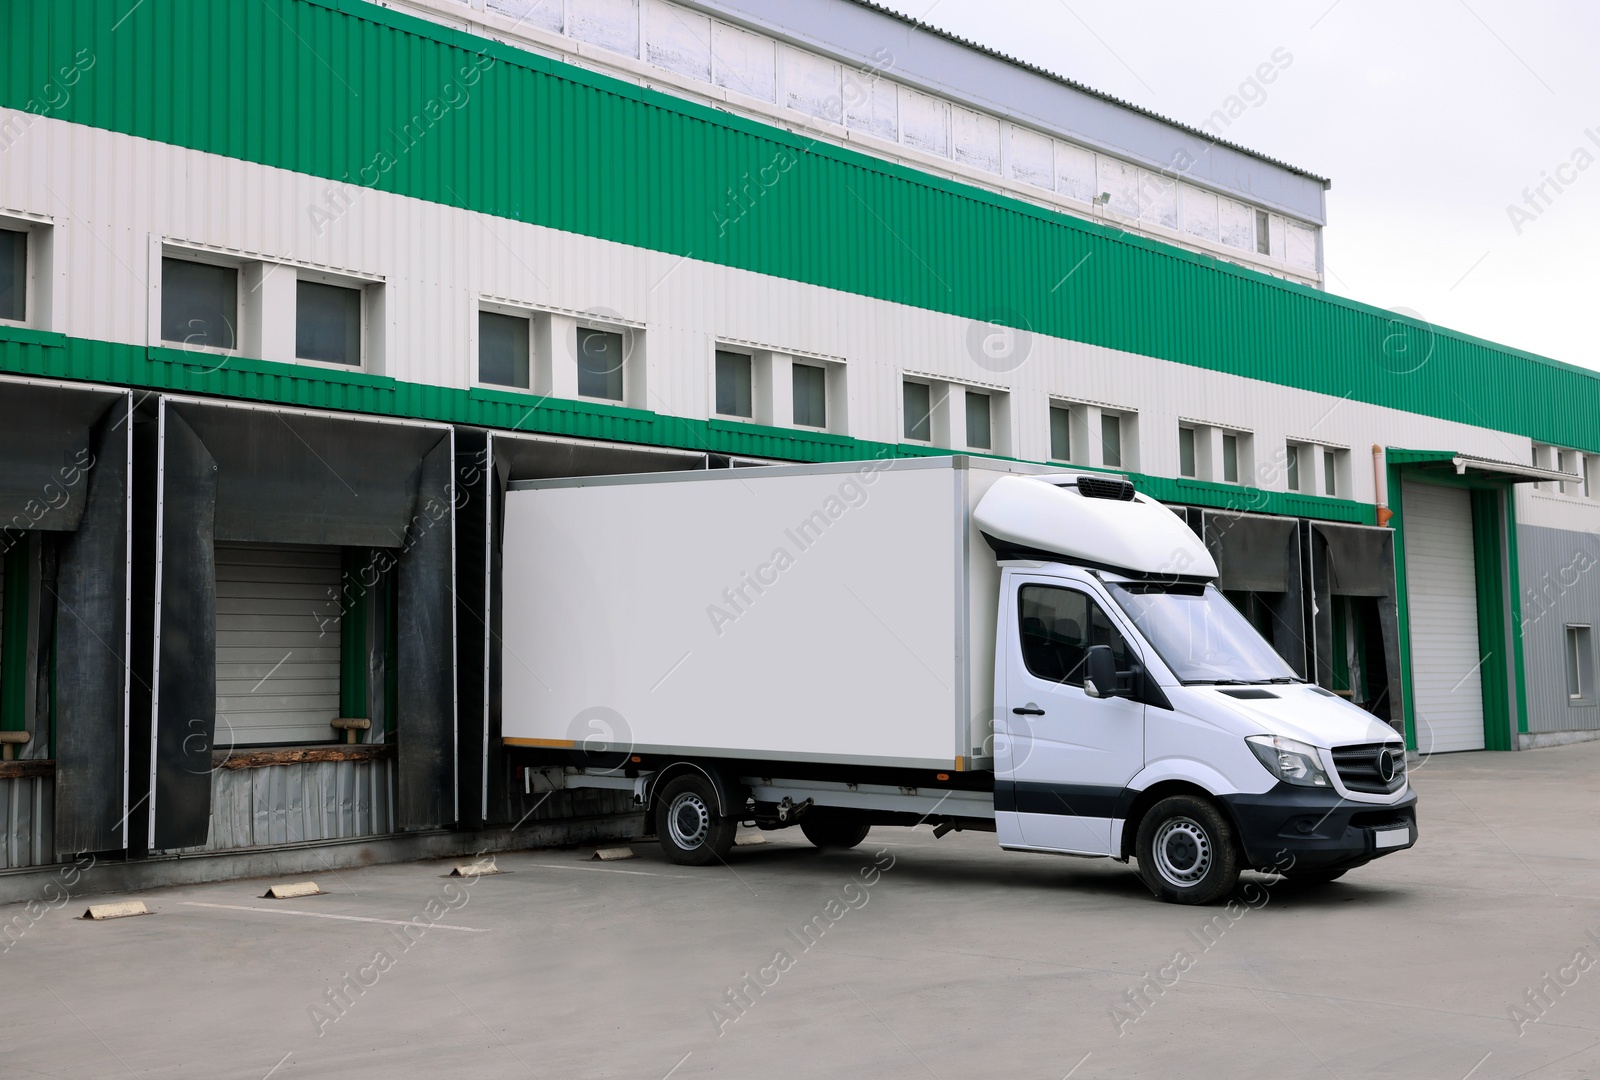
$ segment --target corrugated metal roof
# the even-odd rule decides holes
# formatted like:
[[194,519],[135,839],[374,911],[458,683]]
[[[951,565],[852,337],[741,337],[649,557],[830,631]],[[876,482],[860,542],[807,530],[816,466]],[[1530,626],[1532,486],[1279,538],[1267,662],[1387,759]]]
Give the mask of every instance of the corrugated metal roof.
[[902,13],[870,0],[848,0],[853,4],[882,14],[910,26],[1073,89],[1116,105],[1219,145],[1321,183],[1326,188],[1331,187],[1331,180],[1318,174],[1244,146],[1215,136],[1201,129],[1184,123],[1033,64]]

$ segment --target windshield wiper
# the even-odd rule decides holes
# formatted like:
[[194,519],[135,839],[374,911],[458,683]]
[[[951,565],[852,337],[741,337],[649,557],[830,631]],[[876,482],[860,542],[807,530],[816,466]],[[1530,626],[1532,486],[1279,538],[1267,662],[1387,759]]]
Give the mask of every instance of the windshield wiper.
[[1284,685],[1297,683],[1303,681],[1295,677],[1274,677],[1270,678],[1253,681],[1252,685],[1263,685],[1267,684],[1278,685]]
[[1250,685],[1244,680],[1229,678],[1222,678],[1220,679],[1202,679],[1184,680],[1181,684],[1186,686],[1193,685]]

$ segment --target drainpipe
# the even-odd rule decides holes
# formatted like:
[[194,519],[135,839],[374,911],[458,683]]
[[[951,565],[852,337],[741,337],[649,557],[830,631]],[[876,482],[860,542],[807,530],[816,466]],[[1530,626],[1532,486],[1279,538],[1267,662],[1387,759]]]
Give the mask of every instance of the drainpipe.
[[1373,472],[1377,508],[1376,519],[1378,527],[1387,527],[1394,514],[1388,506],[1384,448],[1378,444],[1372,444]]

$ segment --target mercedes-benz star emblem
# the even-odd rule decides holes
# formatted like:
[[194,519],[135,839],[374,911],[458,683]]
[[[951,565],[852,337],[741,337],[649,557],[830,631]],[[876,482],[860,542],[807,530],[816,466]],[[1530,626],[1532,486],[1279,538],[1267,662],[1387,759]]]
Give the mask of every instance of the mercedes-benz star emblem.
[[1392,783],[1399,771],[1395,752],[1389,748],[1384,748],[1378,755],[1376,761],[1376,767],[1381,780],[1385,783]]

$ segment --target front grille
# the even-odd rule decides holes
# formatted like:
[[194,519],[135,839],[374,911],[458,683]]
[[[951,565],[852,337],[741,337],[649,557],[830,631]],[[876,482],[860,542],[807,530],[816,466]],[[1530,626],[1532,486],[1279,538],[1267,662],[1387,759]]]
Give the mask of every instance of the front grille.
[[[1406,782],[1405,752],[1402,743],[1373,743],[1333,748],[1332,754],[1339,777],[1349,791],[1377,794],[1387,794],[1399,790]],[[1385,782],[1379,757],[1387,750],[1394,770],[1392,779]]]
[[1082,496],[1089,498],[1107,499],[1119,501],[1133,501],[1135,494],[1134,484],[1126,480],[1109,478],[1081,476],[1077,479],[1076,486]]

